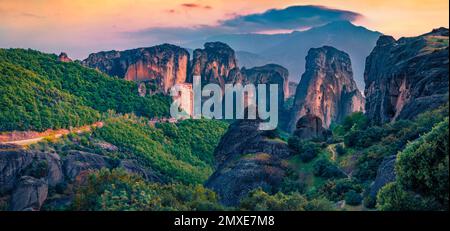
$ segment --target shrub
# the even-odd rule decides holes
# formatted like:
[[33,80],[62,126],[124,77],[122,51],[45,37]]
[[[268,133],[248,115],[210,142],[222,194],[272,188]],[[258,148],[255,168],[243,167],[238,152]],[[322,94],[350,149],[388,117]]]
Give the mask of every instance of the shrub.
[[315,162],[313,166],[313,174],[316,176],[326,178],[341,178],[347,176],[339,168],[328,160],[326,159],[320,159]]
[[449,190],[449,181],[448,132],[448,117],[444,121],[436,125],[431,131],[415,141],[408,144],[406,148],[398,155],[396,165],[397,181],[387,185],[382,188],[378,194],[377,200],[379,209],[384,210],[408,210],[412,209],[423,210],[448,210]]
[[405,191],[400,185],[394,182],[391,182],[383,187],[378,193],[377,198],[377,209],[383,211],[400,211],[423,210],[427,210],[427,206],[425,201],[417,195],[409,191]]
[[337,145],[336,146],[336,153],[340,156],[345,155],[346,153],[346,151],[344,147],[342,146],[344,145],[339,144]]
[[240,209],[244,210],[257,211],[308,211],[317,210],[321,211],[326,210],[332,210],[333,208],[331,203],[325,199],[317,199],[309,201],[303,196],[297,192],[286,194],[279,192],[273,195],[270,195],[262,190],[263,189],[259,188],[258,189],[251,191],[246,197],[242,199],[240,205]]
[[288,144],[288,145],[298,153],[301,160],[306,163],[310,161],[316,157],[319,154],[320,150],[320,144],[310,141],[306,141],[302,140],[295,136],[294,136],[289,139]]
[[346,193],[345,194],[345,200],[346,204],[356,206],[356,205],[360,205],[362,201],[362,196],[358,193],[353,190],[351,190]]
[[72,209],[86,211],[96,210],[111,211],[136,211],[169,210],[222,210],[223,208],[218,202],[218,198],[214,192],[199,185],[192,185],[188,186],[180,184],[171,184],[163,185],[155,183],[147,183],[141,178],[135,175],[131,175],[120,169],[111,170],[103,169],[88,176],[87,182],[82,184],[77,184],[75,188],[75,197]]
[[307,187],[306,183],[300,180],[297,173],[288,170],[286,174],[287,175],[283,180],[281,184],[281,192],[285,193],[289,193],[294,192],[303,193],[306,191],[306,187]]
[[355,112],[350,115],[344,118],[344,120],[342,124],[342,126],[345,131],[354,130],[362,130],[366,129],[369,124],[368,121],[367,117],[365,116],[363,112]]
[[363,203],[366,208],[368,208],[372,209],[376,207],[376,198],[369,195],[364,198]]
[[279,131],[278,129],[274,129],[272,130],[268,130],[263,133],[263,135],[271,139],[279,138],[280,136]]

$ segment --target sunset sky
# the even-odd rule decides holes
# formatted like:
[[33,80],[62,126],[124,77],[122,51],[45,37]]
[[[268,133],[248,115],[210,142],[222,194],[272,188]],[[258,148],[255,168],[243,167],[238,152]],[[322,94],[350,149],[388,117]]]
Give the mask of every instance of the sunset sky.
[[[84,58],[90,53],[101,50],[123,49],[155,45],[166,41],[181,44],[190,39],[223,33],[273,33],[300,30],[338,20],[349,20],[358,25],[397,37],[418,35],[440,26],[448,27],[449,0],[316,0],[199,0],[30,0],[0,0],[0,48],[16,47],[31,48],[54,53],[65,51],[75,58]],[[311,4],[315,7],[305,7]]]

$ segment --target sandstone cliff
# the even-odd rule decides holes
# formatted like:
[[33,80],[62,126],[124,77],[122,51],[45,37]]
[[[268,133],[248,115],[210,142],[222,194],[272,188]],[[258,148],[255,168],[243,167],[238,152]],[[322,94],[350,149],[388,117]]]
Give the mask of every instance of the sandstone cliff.
[[367,57],[364,77],[366,86],[365,88],[366,102],[366,113],[370,121],[375,124],[383,123],[398,119],[409,119],[422,112],[428,110],[435,108],[448,101],[449,61],[448,57],[449,53],[448,42],[449,31],[445,28],[439,28],[429,33],[416,37],[402,38],[397,41],[392,36],[381,36],[371,54]]
[[[284,101],[287,97],[289,93],[289,82],[288,80],[289,74],[287,69],[279,65],[275,64],[268,64],[263,66],[247,69],[244,67],[240,69],[240,70],[236,68],[230,71],[229,75],[226,80],[226,83],[232,83],[234,84],[239,83],[243,85],[249,84],[253,84],[257,87],[258,84],[274,84],[278,85],[278,94],[279,108],[282,109],[283,107]],[[269,89],[267,86],[268,98],[270,94]]]
[[194,50],[193,55],[192,63],[189,75],[189,82],[192,82],[194,75],[201,75],[202,85],[205,85],[211,83],[219,84],[223,89],[229,74],[232,69],[237,68],[237,61],[235,53],[233,49],[226,44],[219,42],[210,42],[204,44],[204,49],[198,49]]
[[[168,91],[175,83],[183,83],[186,81],[189,62],[189,55],[188,51],[178,46],[166,44],[145,48],[141,48],[123,51],[109,51],[90,54],[88,58],[82,61],[83,65],[97,69],[111,76],[115,76],[140,83],[145,81],[151,85],[150,89],[152,93],[156,92],[169,93]],[[140,89],[146,90],[142,84]],[[141,96],[145,93],[140,92]]]
[[332,47],[325,46],[323,47],[310,49],[306,58],[306,69],[297,88],[289,126],[289,130],[293,131],[298,120],[303,116],[309,113],[320,118],[325,128],[329,127],[331,123],[341,121],[344,117],[353,112],[364,110],[364,101],[363,97],[359,91],[354,80],[349,55]]

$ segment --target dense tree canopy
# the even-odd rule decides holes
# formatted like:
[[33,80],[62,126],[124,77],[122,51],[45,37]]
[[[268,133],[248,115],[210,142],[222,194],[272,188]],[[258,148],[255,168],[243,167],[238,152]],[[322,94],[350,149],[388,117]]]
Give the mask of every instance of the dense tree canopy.
[[112,109],[120,113],[128,113],[133,112],[138,115],[149,117],[157,117],[168,116],[170,101],[168,97],[157,95],[145,97],[140,97],[135,83],[116,78],[110,77],[95,70],[84,67],[75,62],[70,63],[58,62],[56,56],[31,50],[15,49],[0,49],[0,131],[21,130],[44,130],[50,128],[68,128],[72,126],[85,125],[99,119],[99,113]]
[[[448,124],[448,117],[444,121],[436,125],[433,130],[408,145],[398,156],[396,166],[397,178],[396,182],[384,187],[379,193],[378,198],[379,208],[383,210],[403,210],[412,207],[415,209],[433,210],[438,209],[448,209],[449,191],[449,166],[448,141],[449,135]],[[410,205],[414,202],[414,206]]]

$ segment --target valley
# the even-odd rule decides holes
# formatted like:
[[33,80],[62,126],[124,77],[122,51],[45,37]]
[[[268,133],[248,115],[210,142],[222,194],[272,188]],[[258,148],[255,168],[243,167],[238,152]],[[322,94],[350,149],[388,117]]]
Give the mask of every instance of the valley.
[[[208,42],[190,54],[185,48],[168,44],[122,51],[107,51],[94,53],[82,61],[70,59],[68,54],[55,55],[28,49],[0,49],[0,210],[88,211],[231,210],[251,211],[398,210],[447,210],[448,200],[448,29],[440,28],[419,36],[399,39],[384,35],[379,37],[365,60],[364,90],[355,79],[351,55],[330,45],[310,47],[301,59],[289,58],[305,70],[293,94],[289,69],[277,63],[248,68],[241,64],[233,47],[223,42]],[[168,90],[177,83],[189,88],[198,74],[202,77],[202,86],[213,82],[223,89],[226,84],[278,84],[279,126],[271,131],[258,129],[264,120],[239,119],[213,120],[204,118],[177,120],[170,118],[169,107],[173,100]]]

